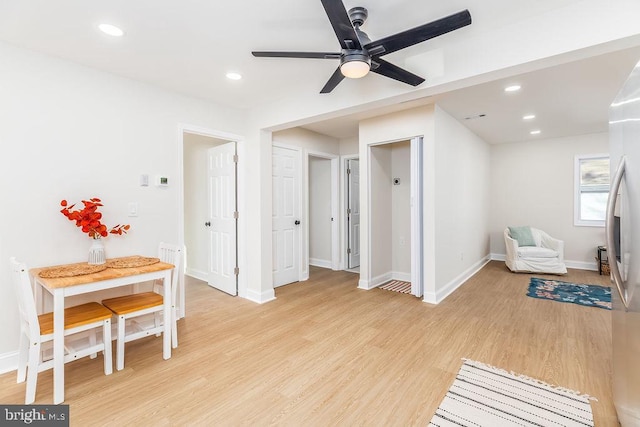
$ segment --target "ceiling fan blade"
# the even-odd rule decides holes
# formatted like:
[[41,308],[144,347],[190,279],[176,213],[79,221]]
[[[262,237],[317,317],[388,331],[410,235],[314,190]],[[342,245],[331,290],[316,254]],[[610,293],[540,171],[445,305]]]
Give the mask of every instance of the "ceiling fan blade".
[[320,92],[321,94],[326,93],[330,93],[344,78],[344,76],[341,71],[340,67],[339,66],[336,70],[325,85]]
[[340,53],[326,52],[285,52],[263,51],[253,51],[252,55],[256,57],[263,57],[286,58],[300,58],[323,59],[339,59],[341,54]]
[[413,86],[417,86],[425,81],[425,79],[399,67],[380,58],[372,58],[372,64],[371,71],[378,74],[382,75]]
[[358,37],[354,29],[349,16],[343,4],[342,0],[321,0],[324,8],[340,44],[343,49],[351,49],[360,50],[362,47]]
[[388,54],[455,30],[471,24],[471,15],[467,9],[432,22],[369,43],[363,47],[372,55],[378,56]]

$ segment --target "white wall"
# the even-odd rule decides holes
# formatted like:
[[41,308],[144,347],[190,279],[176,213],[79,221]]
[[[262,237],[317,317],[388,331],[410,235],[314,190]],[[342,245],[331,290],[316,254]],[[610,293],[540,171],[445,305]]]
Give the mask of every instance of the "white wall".
[[369,176],[370,180],[370,209],[369,217],[371,225],[370,244],[370,257],[371,261],[370,274],[370,279],[373,283],[380,284],[389,280],[393,268],[392,247],[392,201],[392,148],[390,143],[371,147]]
[[[0,212],[0,282],[5,285],[0,287],[0,371],[13,363],[18,344],[18,317],[15,297],[9,283],[8,257],[15,256],[32,267],[82,261],[86,259],[90,240],[59,212],[61,199],[77,202],[84,198],[100,197],[105,205],[102,209],[105,224],[131,223],[129,235],[108,237],[105,242],[107,257],[136,254],[155,255],[159,241],[178,242],[179,194],[179,123],[186,123],[239,134],[242,130],[241,115],[237,111],[178,95],[136,82],[0,43],[0,82],[0,142],[3,152],[0,158],[0,177],[4,207]],[[153,178],[157,173],[170,177],[170,186],[162,189],[153,185]],[[128,202],[138,202],[139,217],[127,217]],[[151,181],[148,187],[139,186],[139,174],[150,174]]]
[[391,189],[392,229],[391,234],[392,244],[391,248],[392,252],[392,268],[394,279],[410,281],[411,272],[411,160],[410,141],[404,141],[391,144],[391,157],[392,178],[400,178],[400,185],[392,185]]
[[331,197],[331,160],[317,157],[309,157],[309,264],[331,269],[331,231],[332,226]]
[[502,233],[505,227],[512,225],[530,225],[543,230],[555,237],[565,241],[565,260],[569,267],[596,269],[595,259],[597,246],[605,243],[604,227],[580,227],[574,225],[574,160],[576,154],[600,154],[609,152],[607,132],[554,139],[497,145],[491,146],[491,214],[490,218],[491,252],[499,257],[505,255],[505,247]]
[[339,141],[339,153],[341,156],[354,155],[358,155],[359,145],[359,141],[357,136],[349,138],[341,139]]
[[276,143],[298,147],[303,150],[321,152],[339,155],[340,153],[340,142],[338,139],[301,128],[292,128],[272,133],[273,142]]
[[489,252],[490,172],[490,150],[489,145],[436,105],[435,112],[435,157],[437,161],[435,168],[435,219],[437,226],[435,233],[436,287],[433,291],[425,289],[425,301],[438,302],[460,285],[488,260]]

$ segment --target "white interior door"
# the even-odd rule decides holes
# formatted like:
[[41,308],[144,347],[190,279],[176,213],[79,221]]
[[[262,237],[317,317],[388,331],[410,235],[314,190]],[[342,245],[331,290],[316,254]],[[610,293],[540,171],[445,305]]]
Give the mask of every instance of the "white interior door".
[[209,285],[232,295],[237,295],[237,278],[236,273],[237,259],[237,249],[236,186],[236,151],[235,142],[225,144],[208,149],[208,219],[205,225],[208,230],[209,238],[209,262],[208,281]]
[[359,159],[349,159],[347,162],[347,177],[348,204],[347,208],[348,236],[348,246],[347,250],[348,268],[354,268],[360,266],[360,209],[359,178]]
[[300,202],[300,151],[277,146],[273,146],[273,171],[272,175],[273,187],[273,215],[272,219],[273,235],[273,286],[276,287],[300,280],[300,213],[301,209]]

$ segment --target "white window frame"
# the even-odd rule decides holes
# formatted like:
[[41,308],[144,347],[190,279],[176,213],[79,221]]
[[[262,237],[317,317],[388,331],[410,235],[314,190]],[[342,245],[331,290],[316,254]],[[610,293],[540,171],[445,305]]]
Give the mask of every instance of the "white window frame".
[[[605,159],[610,159],[609,154],[605,153],[600,154],[580,155],[575,155],[574,170],[574,226],[603,227],[605,226],[605,220],[587,220],[581,219],[581,199],[580,170],[581,161],[585,160],[607,158]],[[609,186],[607,186],[607,194],[609,191]]]

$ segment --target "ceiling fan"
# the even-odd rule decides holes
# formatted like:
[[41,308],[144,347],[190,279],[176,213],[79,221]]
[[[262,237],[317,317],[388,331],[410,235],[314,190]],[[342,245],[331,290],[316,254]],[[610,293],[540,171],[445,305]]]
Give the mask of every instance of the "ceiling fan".
[[365,76],[369,71],[415,86],[425,82],[423,78],[382,59],[383,56],[471,24],[471,17],[469,11],[465,10],[437,20],[372,42],[367,35],[360,28],[368,17],[368,11],[363,7],[354,7],[347,12],[341,0],[321,0],[324,8],[341,46],[341,52],[294,52],[252,51],[255,57],[301,58],[324,59],[340,59],[339,66],[319,93],[330,93],[345,77],[352,78],[359,78]]

